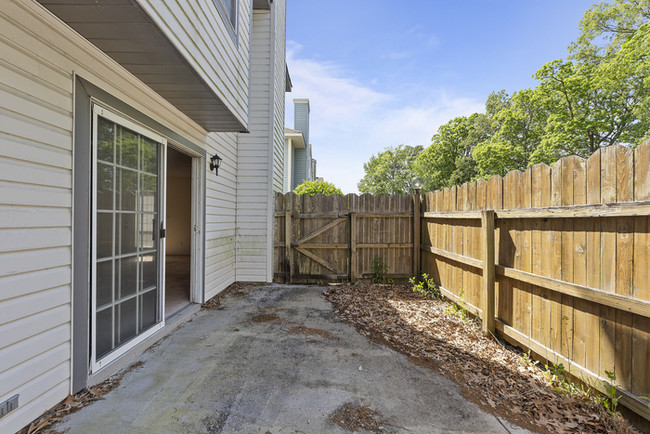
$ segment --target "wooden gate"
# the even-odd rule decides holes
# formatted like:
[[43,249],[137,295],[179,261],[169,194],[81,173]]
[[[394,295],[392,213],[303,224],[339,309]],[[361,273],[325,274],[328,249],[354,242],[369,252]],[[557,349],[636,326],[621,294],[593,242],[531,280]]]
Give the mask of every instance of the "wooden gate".
[[290,283],[313,283],[325,281],[339,281],[373,277],[373,260],[378,260],[387,267],[383,276],[387,279],[405,279],[416,274],[419,257],[419,244],[412,241],[420,238],[413,232],[419,229],[419,219],[413,219],[414,211],[419,214],[419,206],[416,211],[411,197],[399,195],[390,196],[384,195],[312,196],[304,195],[299,197],[290,193],[276,196],[275,210],[274,276],[276,281]]

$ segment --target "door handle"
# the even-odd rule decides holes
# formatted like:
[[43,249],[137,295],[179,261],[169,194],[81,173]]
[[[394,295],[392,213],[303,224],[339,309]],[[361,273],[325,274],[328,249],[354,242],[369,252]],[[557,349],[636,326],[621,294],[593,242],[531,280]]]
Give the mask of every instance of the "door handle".
[[159,231],[160,237],[161,238],[165,238],[166,236],[166,229],[164,227],[164,221],[161,220],[160,229],[160,233]]

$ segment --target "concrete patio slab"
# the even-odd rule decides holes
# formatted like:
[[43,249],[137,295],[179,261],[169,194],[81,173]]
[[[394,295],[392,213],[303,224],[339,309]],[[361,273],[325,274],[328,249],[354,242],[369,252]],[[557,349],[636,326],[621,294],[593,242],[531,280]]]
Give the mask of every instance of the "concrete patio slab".
[[346,432],[329,418],[338,409],[347,403],[365,406],[381,414],[386,432],[434,433],[467,432],[494,433],[522,431],[503,422],[462,397],[456,384],[431,370],[410,363],[404,355],[371,342],[357,332],[353,326],[336,318],[329,303],[321,297],[324,287],[269,285],[227,295],[219,309],[202,311],[141,357],[143,366],[125,374],[120,386],[98,401],[69,416],[53,429],[73,433],[158,432],[187,432],[198,433],[239,432],[247,433]]

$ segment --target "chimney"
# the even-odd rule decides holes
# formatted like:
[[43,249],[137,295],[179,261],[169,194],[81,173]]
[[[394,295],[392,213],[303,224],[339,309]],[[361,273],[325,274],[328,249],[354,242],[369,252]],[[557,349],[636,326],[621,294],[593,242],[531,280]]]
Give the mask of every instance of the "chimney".
[[306,146],[309,147],[309,120],[310,108],[309,99],[294,99],[294,129],[303,133],[305,141]]

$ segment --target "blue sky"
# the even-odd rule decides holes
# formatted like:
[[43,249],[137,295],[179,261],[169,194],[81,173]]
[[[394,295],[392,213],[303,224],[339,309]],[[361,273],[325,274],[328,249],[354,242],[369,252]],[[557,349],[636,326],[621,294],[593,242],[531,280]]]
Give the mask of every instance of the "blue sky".
[[294,87],[292,92],[286,94],[286,125],[293,128],[293,98],[309,98],[311,107],[310,134],[314,155],[318,162],[318,175],[337,185],[346,193],[357,192],[356,184],[363,176],[363,165],[372,155],[400,144],[428,146],[438,127],[454,117],[482,111],[489,92],[505,89],[510,93],[536,84],[531,75],[545,63],[566,56],[568,45],[578,36],[578,24],[584,12],[594,1],[570,0],[404,0],[399,2],[382,0],[287,0],[287,62]]

